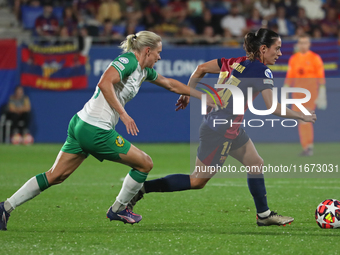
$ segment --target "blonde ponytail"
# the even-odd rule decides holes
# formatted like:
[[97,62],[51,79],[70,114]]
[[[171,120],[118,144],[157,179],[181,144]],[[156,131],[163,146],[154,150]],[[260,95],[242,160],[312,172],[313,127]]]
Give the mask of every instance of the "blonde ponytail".
[[131,34],[127,36],[125,40],[121,43],[120,48],[123,49],[123,53],[128,52],[135,51],[140,52],[141,49],[145,47],[151,47],[151,49],[153,49],[157,47],[159,42],[161,42],[161,37],[158,35],[152,32],[148,31],[141,31],[136,34]]

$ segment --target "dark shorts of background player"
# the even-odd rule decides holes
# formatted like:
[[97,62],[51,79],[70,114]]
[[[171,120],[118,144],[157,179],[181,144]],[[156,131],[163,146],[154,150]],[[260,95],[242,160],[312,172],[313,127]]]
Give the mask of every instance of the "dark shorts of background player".
[[236,150],[244,145],[248,142],[249,138],[245,131],[241,127],[239,130],[239,135],[234,139],[230,139],[226,138],[222,135],[212,130],[208,125],[203,122],[200,127],[200,143],[197,152],[197,156],[200,161],[204,164],[208,166],[215,166],[217,165],[222,166],[224,163],[230,151]]
[[90,154],[96,158],[101,161],[106,160],[115,161],[121,159],[119,155],[121,153],[126,155],[131,146],[131,143],[123,138],[119,133],[112,129],[110,130],[106,130],[96,127],[85,122],[80,119],[77,114],[74,115],[69,124],[68,130],[68,134],[67,139],[63,146],[61,150],[64,152],[74,154],[84,154],[86,157]]

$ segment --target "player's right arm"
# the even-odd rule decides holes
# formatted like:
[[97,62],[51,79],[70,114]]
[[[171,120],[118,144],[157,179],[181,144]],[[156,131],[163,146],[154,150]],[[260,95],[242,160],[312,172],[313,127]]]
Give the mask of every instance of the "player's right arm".
[[116,110],[119,115],[120,118],[126,127],[128,135],[129,134],[136,135],[139,131],[134,120],[128,115],[124,108],[119,101],[116,95],[114,88],[114,84],[117,84],[120,80],[120,75],[115,67],[111,66],[109,66],[106,70],[101,77],[97,86],[98,86],[107,102],[112,108]]
[[[220,72],[220,67],[218,63],[218,59],[214,59],[214,60],[209,61],[199,65],[197,67],[190,77],[188,82],[188,86],[192,88],[196,88],[198,82],[208,73],[212,73],[216,74]],[[177,101],[176,106],[177,106],[176,111],[180,109],[185,109],[189,102],[190,97],[182,95]]]
[[[286,114],[284,115],[282,114],[281,109],[281,104],[277,102],[277,106],[275,110],[272,114],[282,117],[287,118],[302,120],[302,121],[315,123],[316,119],[316,115],[314,111],[311,112],[311,115],[306,115],[301,112],[294,111],[286,107]],[[266,89],[261,92],[265,103],[268,110],[269,109],[270,109],[273,103],[273,94],[271,89]]]
[[214,60],[209,61],[199,65],[197,67],[190,77],[190,78],[188,82],[188,86],[194,88],[197,86],[197,82],[198,82],[208,73],[212,73],[217,74],[219,73],[221,69],[218,63],[218,59],[214,59]]

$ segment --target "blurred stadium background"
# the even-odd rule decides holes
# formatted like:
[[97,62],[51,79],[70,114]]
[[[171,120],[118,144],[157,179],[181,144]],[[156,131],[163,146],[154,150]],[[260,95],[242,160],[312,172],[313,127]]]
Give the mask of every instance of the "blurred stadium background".
[[[73,114],[82,108],[83,104],[90,98],[102,73],[113,58],[121,53],[117,46],[128,34],[147,29],[162,35],[163,45],[162,60],[155,64],[156,71],[165,76],[174,78],[186,83],[190,75],[198,64],[215,58],[244,56],[242,45],[243,35],[249,31],[254,31],[261,27],[268,27],[280,33],[283,39],[282,56],[272,69],[276,80],[276,87],[281,87],[286,73],[288,60],[294,51],[295,38],[302,33],[308,33],[313,37],[312,50],[321,55],[325,65],[327,83],[328,111],[317,111],[319,120],[315,126],[315,142],[329,142],[340,141],[336,128],[340,126],[337,111],[340,89],[336,78],[339,74],[340,53],[339,38],[340,9],[339,2],[334,0],[296,1],[245,0],[241,1],[159,0],[138,1],[134,0],[108,0],[96,1],[90,0],[40,1],[16,0],[8,1],[2,0],[0,12],[0,63],[0,106],[2,110],[17,85],[23,85],[32,105],[32,116],[31,131],[36,143],[61,143],[65,139],[68,122]],[[135,120],[141,132],[138,137],[125,137],[133,142],[189,142],[190,111],[174,112],[174,106],[177,96],[151,84],[144,83],[138,96],[126,106],[128,112]],[[259,132],[253,128],[248,131],[255,142],[298,142],[298,133],[282,128],[274,129],[267,125]],[[121,123],[117,127],[118,132],[126,133]],[[260,108],[262,99],[258,99],[255,103]],[[277,132],[283,132],[283,136],[276,136]]]

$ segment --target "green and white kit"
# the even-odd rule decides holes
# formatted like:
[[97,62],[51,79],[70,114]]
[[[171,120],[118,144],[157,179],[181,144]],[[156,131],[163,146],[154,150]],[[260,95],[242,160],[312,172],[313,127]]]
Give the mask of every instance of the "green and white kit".
[[[121,81],[113,86],[117,97],[123,107],[129,101],[138,93],[141,83],[145,80],[152,81],[156,80],[158,75],[154,69],[150,68],[146,68],[142,70],[134,54],[130,52],[118,56],[111,64],[119,73]],[[118,123],[119,115],[115,110],[111,108],[98,87],[97,86],[93,97],[87,102],[82,110],[78,112],[78,116],[87,123],[100,128],[108,130],[114,128],[117,123]]]
[[[82,153],[86,155],[91,154],[101,161],[105,159],[110,160],[120,160],[119,153],[127,153],[130,148],[131,144],[121,136],[114,130],[119,119],[119,115],[108,103],[97,85],[94,95],[72,119],[69,126],[67,139],[61,151],[75,154]],[[126,103],[136,96],[143,81],[153,81],[157,79],[158,75],[154,69],[150,68],[146,68],[142,70],[133,52],[129,52],[121,55],[114,59],[110,65],[116,69],[120,76],[120,82],[113,85],[117,97],[123,108]]]

